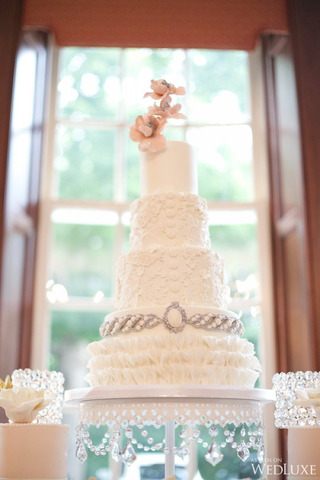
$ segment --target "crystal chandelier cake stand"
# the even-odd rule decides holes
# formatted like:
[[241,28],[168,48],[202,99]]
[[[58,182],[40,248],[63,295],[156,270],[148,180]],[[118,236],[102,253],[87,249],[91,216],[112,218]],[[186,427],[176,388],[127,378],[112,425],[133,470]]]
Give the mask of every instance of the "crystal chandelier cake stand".
[[[235,387],[191,385],[155,385],[157,386],[100,387],[67,390],[64,397],[67,404],[79,406],[79,423],[77,427],[76,456],[81,463],[87,459],[87,449],[98,455],[105,455],[110,452],[114,460],[123,462],[129,466],[134,462],[139,451],[165,452],[165,477],[173,476],[175,469],[174,462],[175,454],[185,459],[189,454],[189,447],[196,442],[202,444],[206,460],[214,466],[222,460],[224,449],[230,444],[240,459],[245,462],[249,457],[251,449],[256,451],[258,461],[263,463],[265,456],[263,436],[264,431],[262,405],[275,401],[275,392],[271,390]],[[98,445],[94,445],[89,432],[91,425],[97,428],[106,427]],[[164,434],[161,441],[156,441],[152,438],[151,427],[159,428],[164,426]],[[223,428],[223,440],[218,442],[219,426]],[[210,438],[210,442],[202,437]],[[176,437],[180,438],[176,444]]]

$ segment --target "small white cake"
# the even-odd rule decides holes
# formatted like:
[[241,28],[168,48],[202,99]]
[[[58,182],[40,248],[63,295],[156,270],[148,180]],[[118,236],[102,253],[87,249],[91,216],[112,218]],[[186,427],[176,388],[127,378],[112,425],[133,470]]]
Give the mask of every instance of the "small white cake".
[[[59,403],[62,392],[64,379],[62,373],[33,371],[27,369],[13,372],[12,381],[8,374],[4,381],[0,379],[0,405],[4,410],[10,423],[0,425],[0,480],[14,479],[19,480],[29,479],[38,480],[67,480],[67,462],[69,426],[60,424],[61,407]],[[20,375],[23,379],[24,385],[19,386],[13,382],[18,382]],[[37,383],[37,388],[26,384],[32,381]],[[53,380],[48,389],[48,383],[50,379],[50,374]],[[59,423],[46,423],[55,421]]]
[[68,441],[69,426],[63,425],[25,424],[0,424],[0,480],[11,479],[67,480],[67,463]]

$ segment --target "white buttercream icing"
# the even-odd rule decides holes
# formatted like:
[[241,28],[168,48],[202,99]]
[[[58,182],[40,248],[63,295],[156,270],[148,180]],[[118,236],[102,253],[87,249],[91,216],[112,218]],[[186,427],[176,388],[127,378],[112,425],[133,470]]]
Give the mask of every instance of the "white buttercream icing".
[[140,152],[140,174],[141,196],[152,195],[160,190],[164,192],[180,192],[198,194],[197,167],[193,149],[190,145],[184,142],[174,141],[168,141],[165,148],[156,152]]

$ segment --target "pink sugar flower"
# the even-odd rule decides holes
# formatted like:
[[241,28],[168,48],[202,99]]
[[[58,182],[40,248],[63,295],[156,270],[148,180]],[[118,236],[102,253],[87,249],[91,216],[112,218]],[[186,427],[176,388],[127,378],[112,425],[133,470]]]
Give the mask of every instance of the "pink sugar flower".
[[170,119],[184,119],[188,118],[184,115],[185,114],[179,113],[182,107],[181,104],[177,104],[173,106],[171,106],[171,97],[169,96],[165,98],[160,102],[160,105],[154,104],[153,106],[149,107],[149,115],[157,115],[163,118]]
[[130,127],[130,137],[132,141],[139,142],[139,150],[145,152],[149,150],[152,152],[155,152],[165,147],[166,145],[166,138],[161,132],[167,122],[164,118],[159,119],[149,114],[144,114],[143,116],[139,115],[136,119],[135,124]]
[[177,88],[172,84],[167,82],[163,79],[161,79],[156,81],[151,79],[151,83],[150,87],[152,91],[153,92],[147,92],[144,96],[144,98],[149,97],[149,96],[154,99],[157,100],[161,100],[165,98],[171,94],[179,95],[183,95],[186,93],[185,88],[181,86]]

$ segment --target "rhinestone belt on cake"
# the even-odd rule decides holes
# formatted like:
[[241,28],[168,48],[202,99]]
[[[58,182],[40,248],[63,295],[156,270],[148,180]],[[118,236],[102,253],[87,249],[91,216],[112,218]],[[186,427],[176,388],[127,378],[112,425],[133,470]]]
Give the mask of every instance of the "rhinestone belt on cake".
[[[115,336],[120,333],[138,332],[146,328],[152,328],[162,323],[172,333],[178,333],[182,331],[186,325],[191,325],[196,328],[200,328],[209,331],[222,331],[241,335],[245,332],[243,324],[239,319],[223,314],[210,312],[203,314],[195,314],[188,319],[184,308],[180,306],[179,302],[172,302],[167,308],[162,318],[154,314],[129,314],[119,317],[114,317],[111,321],[107,321],[102,324],[99,330],[101,337]],[[181,320],[179,326],[173,326],[171,322],[173,315],[176,319],[180,314]]]

